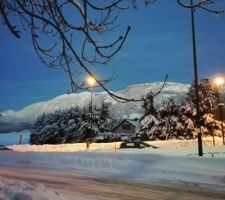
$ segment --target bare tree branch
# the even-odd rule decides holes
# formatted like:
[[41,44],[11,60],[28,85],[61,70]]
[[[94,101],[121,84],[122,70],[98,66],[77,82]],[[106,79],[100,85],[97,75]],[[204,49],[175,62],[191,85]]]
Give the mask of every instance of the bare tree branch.
[[[105,84],[114,79],[116,76],[112,76],[107,79],[99,80],[94,73],[90,70],[90,66],[96,64],[106,64],[121,50],[128,35],[131,29],[130,25],[122,34],[119,34],[113,41],[106,43],[103,41],[107,41],[107,32],[112,30],[118,28],[117,21],[119,10],[129,9],[129,5],[135,5],[138,3],[134,0],[107,0],[109,1],[101,0],[97,1],[87,0],[0,0],[0,18],[13,35],[19,38],[21,29],[30,30],[33,46],[38,56],[43,63],[50,68],[58,69],[62,70],[69,75],[72,92],[82,89],[86,89],[83,79],[87,74],[95,78],[98,85],[110,95],[114,99],[122,102],[137,101],[143,101],[143,98],[139,99],[129,99],[117,96],[106,88]],[[144,0],[145,4],[152,3],[155,0]],[[11,23],[17,21],[16,26]]]
[[188,0],[188,3],[183,3],[184,0],[183,1],[181,0],[177,0],[177,3],[183,7],[188,8],[199,8],[212,13],[219,14],[224,12],[224,10],[220,9],[221,10],[209,8],[208,6],[214,3],[216,3],[212,0],[199,0],[195,2],[193,0],[190,4],[190,1]]

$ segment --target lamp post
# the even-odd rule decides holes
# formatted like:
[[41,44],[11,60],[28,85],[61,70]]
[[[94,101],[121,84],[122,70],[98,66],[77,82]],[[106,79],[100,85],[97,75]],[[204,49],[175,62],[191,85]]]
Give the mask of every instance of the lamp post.
[[194,78],[195,92],[196,116],[196,122],[198,133],[198,154],[199,156],[203,156],[202,140],[202,136],[200,120],[201,120],[200,117],[199,100],[199,96],[198,77],[198,73],[197,58],[196,47],[195,28],[195,18],[194,13],[197,8],[199,8],[209,12],[212,12],[216,14],[223,12],[224,11],[215,11],[205,7],[205,5],[212,3],[213,3],[212,0],[199,0],[195,3],[194,4],[193,0],[190,0],[190,4],[186,4],[182,3],[182,0],[177,0],[177,3],[183,7],[186,8],[191,9],[191,19],[192,33],[192,37],[193,55],[194,73]]
[[87,79],[87,83],[89,87],[89,91],[91,92],[91,100],[90,105],[91,113],[90,124],[91,134],[92,132],[92,125],[93,111],[93,86],[95,86],[96,82],[95,78],[91,76],[88,76]]
[[225,84],[225,79],[221,76],[219,76],[215,78],[214,81],[215,85],[220,89],[218,90],[221,90],[221,86]]
[[[218,106],[219,114],[219,118],[221,122],[221,129],[223,141],[223,145],[225,145],[224,133],[224,129],[223,122],[225,117],[224,114],[224,104],[222,99],[222,95],[221,94],[220,102],[220,104]],[[217,77],[214,80],[214,82],[218,89],[220,93],[222,94],[222,85],[224,85],[225,81],[223,77],[221,76]]]

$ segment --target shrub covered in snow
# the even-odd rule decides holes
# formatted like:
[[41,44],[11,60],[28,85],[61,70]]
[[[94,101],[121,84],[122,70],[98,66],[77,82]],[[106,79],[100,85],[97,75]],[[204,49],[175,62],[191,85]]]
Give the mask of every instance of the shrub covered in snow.
[[213,136],[213,135],[215,136],[222,137],[222,127],[224,130],[225,125],[224,121],[222,126],[222,122],[214,119],[212,114],[206,114],[203,116],[204,122],[203,132],[205,136]]
[[3,200],[54,200],[60,200],[65,199],[64,197],[57,192],[50,190],[43,185],[42,184],[30,185],[29,184],[19,180],[11,180],[0,177],[0,199]]
[[140,121],[140,130],[138,136],[143,140],[158,140],[179,139],[193,139],[194,137],[194,123],[191,117],[192,116],[192,112],[191,108],[187,105],[185,106],[181,106],[175,103],[173,99],[169,99],[171,100],[165,104],[156,111],[154,112],[154,116],[153,114],[147,115]]

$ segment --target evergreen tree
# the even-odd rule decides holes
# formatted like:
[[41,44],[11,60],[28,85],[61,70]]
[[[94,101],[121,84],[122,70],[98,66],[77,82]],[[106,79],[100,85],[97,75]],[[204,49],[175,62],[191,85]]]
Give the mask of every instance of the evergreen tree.
[[99,129],[102,131],[100,132],[104,132],[106,130],[110,131],[109,130],[109,123],[110,117],[109,108],[109,104],[107,103],[102,103],[101,107],[99,109],[99,115],[98,113],[99,119],[98,123],[99,125]]
[[191,118],[191,111],[189,106],[188,105],[184,106],[181,106],[175,103],[174,99],[170,99],[164,106],[159,109],[159,118],[161,119],[159,124],[162,134],[162,135],[166,140],[171,139],[192,139],[194,136],[194,124]]
[[110,116],[109,111],[109,104],[107,103],[102,103],[100,110],[100,119],[102,123],[108,122],[106,121],[108,120]]
[[156,110],[154,106],[154,96],[152,92],[150,92],[145,96],[143,106],[144,110],[145,108],[145,112],[144,116],[147,115],[152,114],[150,115],[154,115],[156,114]]
[[138,136],[143,140],[158,140],[179,139],[192,139],[194,136],[194,124],[191,117],[193,113],[191,107],[187,105],[185,106],[181,106],[176,104],[174,100],[175,99],[170,99],[169,101],[156,111],[155,110],[155,115],[145,115],[145,116],[140,122],[140,129],[139,134]]
[[[198,87],[199,89],[199,102],[200,116],[201,118],[206,114],[212,113],[213,111],[217,106],[220,102],[220,101],[222,95],[221,93],[216,86],[213,86],[210,81],[210,80],[206,78],[201,80]],[[186,101],[195,109],[196,109],[196,100],[195,87],[194,83],[193,83],[190,88],[189,92],[188,92]]]
[[140,121],[140,127],[139,132],[136,136],[142,140],[157,140],[159,131],[159,126],[158,126],[160,122],[159,121],[156,117],[157,116],[151,115],[145,115]]
[[172,139],[174,136],[176,139],[177,132],[180,131],[180,130],[182,126],[179,121],[179,115],[178,117],[179,112],[179,108],[178,105],[176,105],[173,99],[170,99],[166,104],[159,109],[159,118],[161,119],[159,125],[162,133],[163,139],[167,139],[165,140]]
[[104,108],[94,108],[92,116],[92,131],[90,125],[90,112],[86,109],[81,109],[77,107],[66,110],[62,110],[52,113],[48,114],[44,114],[38,117],[31,131],[30,144],[54,144],[63,143],[80,142],[91,141],[97,132],[102,132],[106,129],[103,122],[106,122],[109,114],[105,105]]
[[[211,117],[207,117],[211,115],[212,115],[213,111],[218,105],[219,104],[222,97],[222,94],[220,90],[215,85],[211,83],[209,79],[205,78],[207,79],[204,79],[200,80],[199,87],[199,108],[202,130],[203,136],[212,135],[214,130],[218,130],[218,126],[216,122],[215,124],[215,119],[210,121]],[[186,101],[191,107],[194,110],[193,115],[193,120],[196,116],[196,101],[195,88],[194,84],[192,84],[188,93]]]
[[[139,132],[137,136],[142,140],[149,140],[149,139],[153,140],[156,138],[154,138],[153,134],[151,134],[153,130],[156,131],[155,129],[154,129],[159,122],[158,121],[157,116],[158,114],[154,106],[154,99],[153,92],[150,91],[147,95],[146,94],[144,100],[143,105],[144,111],[145,111],[143,116],[141,117],[140,122],[140,127]],[[153,137],[151,137],[152,135]]]

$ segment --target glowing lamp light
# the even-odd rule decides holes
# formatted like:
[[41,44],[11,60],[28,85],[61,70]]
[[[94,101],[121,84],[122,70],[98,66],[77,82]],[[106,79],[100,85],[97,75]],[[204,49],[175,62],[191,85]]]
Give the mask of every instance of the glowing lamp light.
[[214,81],[214,82],[217,86],[221,86],[224,85],[225,81],[223,77],[216,77]]
[[90,76],[87,78],[87,84],[92,87],[93,86],[96,84],[96,81],[94,77]]

